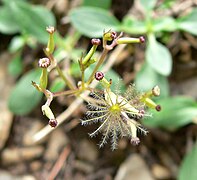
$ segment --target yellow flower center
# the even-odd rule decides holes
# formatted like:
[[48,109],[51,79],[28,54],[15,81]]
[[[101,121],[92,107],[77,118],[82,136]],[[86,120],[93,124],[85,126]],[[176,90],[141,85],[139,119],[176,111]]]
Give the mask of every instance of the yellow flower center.
[[115,104],[113,105],[108,109],[112,112],[110,113],[120,113],[121,110],[119,105],[117,104]]

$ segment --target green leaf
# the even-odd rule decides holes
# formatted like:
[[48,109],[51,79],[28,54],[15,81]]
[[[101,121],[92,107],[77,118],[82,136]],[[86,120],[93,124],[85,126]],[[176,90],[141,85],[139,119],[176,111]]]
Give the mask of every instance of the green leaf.
[[167,76],[171,73],[172,69],[172,59],[171,55],[169,51],[165,46],[160,43],[156,41],[155,36],[152,34],[148,36],[148,41],[149,39],[148,46],[146,52],[146,58],[149,65],[156,71],[162,75]]
[[6,34],[13,34],[19,32],[20,28],[20,26],[16,23],[18,22],[13,21],[13,18],[8,8],[4,6],[5,7],[0,7],[0,32]]
[[190,33],[194,35],[197,35],[197,8],[195,8],[191,13],[184,17],[179,18],[177,22],[178,24],[179,29]]
[[21,32],[24,32],[31,35],[36,38],[39,42],[46,43],[48,40],[48,34],[45,29],[46,29],[47,26],[54,26],[55,24],[55,19],[52,13],[48,10],[42,6],[33,6],[29,4],[22,1],[13,1],[8,4],[8,8],[10,13],[12,17],[12,21],[18,24]]
[[9,74],[14,75],[12,76],[17,76],[21,74],[23,69],[22,58],[21,60],[21,55],[19,52],[19,54],[15,56],[9,64],[8,66],[8,70]]
[[81,33],[89,37],[101,37],[103,33],[104,30],[108,31],[109,29],[117,31],[119,30],[120,22],[112,15],[107,11],[100,8],[86,7],[81,7],[79,8],[78,8],[71,10],[69,14],[71,21],[72,25]]
[[10,110],[14,113],[18,115],[23,115],[27,114],[33,110],[38,104],[40,101],[42,97],[42,93],[39,92],[31,85],[31,81],[39,81],[40,73],[41,75],[41,70],[39,69],[35,69],[37,70],[33,70],[24,75],[18,82],[12,91],[9,98],[8,105]]
[[181,165],[179,173],[178,180],[187,180],[185,179],[192,180],[196,180],[197,178],[197,173],[196,169],[197,165],[197,144],[195,144],[191,151],[192,152],[190,152],[185,156]]
[[90,0],[83,0],[83,6],[89,6],[98,7],[104,9],[109,9],[111,5],[111,1],[113,0],[92,0],[94,1]]
[[161,90],[161,94],[160,97],[167,97],[169,94],[169,88],[168,81],[166,77],[159,74],[146,63],[145,63],[137,74],[135,79],[135,83],[138,90],[143,91],[148,91],[154,87],[156,85],[158,85],[159,86]]
[[9,45],[9,52],[12,53],[16,52],[17,51],[22,48],[25,44],[25,41],[23,37],[21,36],[14,36],[11,41]]
[[160,112],[150,111],[153,113],[153,117],[144,119],[143,123],[148,126],[153,127],[161,127],[170,130],[174,130],[181,127],[186,125],[190,123],[192,123],[192,119],[197,117],[197,104],[194,100],[187,97],[178,96],[176,97],[172,97],[161,99],[157,102],[157,103],[161,105],[162,109]]
[[140,0],[140,2],[144,9],[148,11],[148,10],[152,10],[155,6],[157,2],[157,0]]
[[170,17],[162,17],[158,18],[154,20],[153,21],[153,31],[155,32],[159,32],[164,31],[171,32],[176,31],[178,27],[176,22],[174,18]]
[[145,34],[147,32],[146,25],[145,21],[141,20],[140,21],[131,16],[125,16],[121,25],[121,30],[126,33],[135,34]]
[[51,92],[58,92],[64,89],[65,87],[65,83],[62,79],[58,78],[53,81],[51,86],[50,89]]

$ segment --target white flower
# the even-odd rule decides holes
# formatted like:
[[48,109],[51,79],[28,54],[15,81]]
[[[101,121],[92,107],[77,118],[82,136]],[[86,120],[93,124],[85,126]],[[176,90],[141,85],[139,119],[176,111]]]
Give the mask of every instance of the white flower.
[[144,109],[144,103],[140,102],[139,97],[139,92],[137,95],[135,89],[132,85],[126,93],[124,97],[118,94],[113,93],[109,88],[104,91],[104,96],[93,92],[93,98],[91,102],[89,102],[88,108],[90,109],[87,113],[87,119],[81,121],[83,125],[97,122],[101,123],[99,127],[92,133],[90,134],[91,138],[100,132],[104,133],[101,141],[100,146],[101,148],[107,141],[107,139],[111,138],[112,150],[117,149],[117,139],[120,137],[126,136],[131,139],[132,144],[136,145],[140,142],[137,136],[137,130],[139,130],[145,134],[147,134],[147,132],[136,119],[139,119],[146,115]]

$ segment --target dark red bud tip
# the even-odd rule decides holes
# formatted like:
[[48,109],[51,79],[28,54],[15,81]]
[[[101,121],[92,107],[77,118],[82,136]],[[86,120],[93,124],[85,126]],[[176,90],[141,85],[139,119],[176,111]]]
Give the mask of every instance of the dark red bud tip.
[[140,37],[139,38],[140,42],[143,43],[145,42],[145,38],[142,36]]
[[111,33],[111,38],[114,39],[117,37],[117,32],[113,31]]
[[49,59],[47,58],[41,58],[40,60],[39,58],[38,66],[42,68],[46,68],[50,66],[51,63]]
[[102,72],[96,72],[95,75],[95,79],[99,81],[103,79],[104,75]]
[[140,143],[140,139],[137,137],[131,138],[131,141],[130,141],[132,145],[136,146],[137,145]]
[[49,121],[49,125],[52,127],[56,127],[58,123],[56,119],[50,119]]
[[101,40],[99,39],[92,39],[91,41],[92,45],[100,45],[101,44]]
[[158,111],[161,111],[161,107],[162,106],[158,105],[154,108]]

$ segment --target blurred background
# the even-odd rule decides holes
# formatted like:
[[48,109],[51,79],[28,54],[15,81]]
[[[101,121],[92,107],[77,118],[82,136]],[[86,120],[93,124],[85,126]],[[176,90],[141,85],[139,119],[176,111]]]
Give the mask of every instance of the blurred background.
[[[0,0],[0,116],[0,179],[39,179],[98,180],[102,179],[109,180],[166,180],[170,179],[191,180],[197,180],[197,147],[196,143],[197,129],[197,15],[197,0],[191,0],[49,0],[16,0]],[[32,143],[32,137],[39,136],[38,131],[48,128],[48,119],[42,115],[41,106],[47,101],[42,94],[37,92],[30,81],[39,81],[41,71],[37,66],[39,58],[45,57],[43,50],[47,45],[48,40],[47,25],[56,27],[55,40],[56,49],[54,55],[62,69],[77,81],[80,76],[80,70],[78,66],[78,61],[82,53],[86,53],[91,47],[91,38],[101,38],[104,30],[113,30],[119,33],[124,31],[124,36],[133,37],[145,36],[146,42],[142,44],[132,44],[125,46],[118,46],[108,55],[107,60],[116,58],[113,67],[105,74],[115,82],[119,79],[122,92],[127,88],[129,84],[134,83],[139,91],[147,91],[157,84],[161,89],[161,96],[155,100],[162,108],[161,112],[151,111],[152,117],[143,119],[142,123],[149,132],[147,136],[140,135],[141,143],[137,146],[132,146],[127,138],[119,139],[118,150],[112,151],[109,143],[103,148],[99,149],[100,135],[95,138],[91,138],[87,135],[95,129],[98,125],[80,126],[80,120],[84,115],[87,107],[83,104],[57,128],[46,134],[42,141]],[[75,98],[62,96],[53,100],[51,107],[56,117],[66,110]],[[58,92],[68,88],[53,70],[50,74],[48,88],[53,92]],[[98,57],[103,48],[98,48]]]

